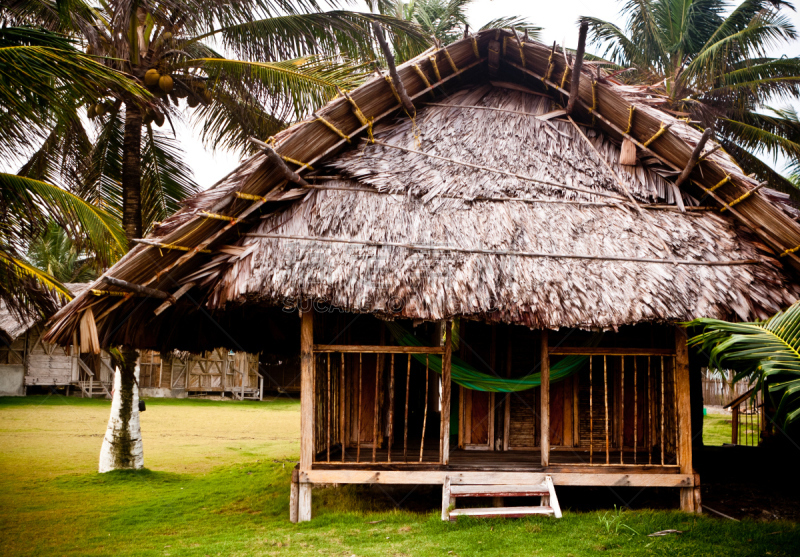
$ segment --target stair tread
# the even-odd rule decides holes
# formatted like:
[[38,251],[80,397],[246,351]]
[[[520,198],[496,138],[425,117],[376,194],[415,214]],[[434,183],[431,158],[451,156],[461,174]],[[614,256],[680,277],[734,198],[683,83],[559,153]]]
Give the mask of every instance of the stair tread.
[[497,496],[499,495],[522,496],[536,496],[549,495],[550,493],[547,486],[539,484],[540,485],[451,485],[451,497],[458,497]]
[[450,513],[450,517],[468,516],[475,517],[490,517],[494,516],[505,517],[512,517],[530,515],[553,515],[554,512],[551,506],[530,506],[524,507],[493,507],[475,508],[453,509]]

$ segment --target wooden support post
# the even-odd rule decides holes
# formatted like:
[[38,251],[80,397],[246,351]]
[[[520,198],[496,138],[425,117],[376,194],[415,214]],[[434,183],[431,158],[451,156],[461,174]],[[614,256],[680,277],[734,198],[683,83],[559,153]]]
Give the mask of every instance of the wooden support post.
[[[313,314],[309,311],[302,313],[301,319],[301,425],[300,464],[299,469],[304,472],[311,470],[314,450],[314,366],[313,341]],[[301,522],[311,520],[311,484],[304,484],[299,487],[297,520]]]
[[394,414],[394,354],[391,354],[390,359],[390,369],[389,392],[389,408],[387,434],[387,462],[391,462],[391,456],[393,436]]
[[450,517],[449,514],[450,508],[452,504],[451,491],[451,484],[449,476],[445,476],[443,483],[442,504],[442,513],[441,517],[443,521],[449,521]]
[[588,30],[588,22],[581,22],[579,30],[579,40],[576,55],[576,59],[571,72],[572,76],[570,80],[570,97],[566,108],[567,114],[571,114],[574,108],[577,99],[579,95],[580,80],[585,49],[586,38]]
[[610,464],[609,434],[609,425],[608,402],[608,392],[607,369],[607,356],[603,356],[603,374],[604,384],[605,424],[605,444],[606,464]]
[[652,392],[654,388],[651,381],[651,357],[647,356],[647,387],[648,399],[647,403],[648,407],[647,440],[648,458],[648,464],[652,464],[653,434],[652,409],[653,405]]
[[590,454],[590,458],[589,460],[590,464],[593,464],[593,378],[592,380],[593,372],[593,367],[592,365],[593,357],[589,355],[589,401],[590,411],[589,415],[590,429],[589,450]]
[[442,360],[442,397],[441,436],[441,450],[440,459],[441,463],[445,465],[449,464],[450,423],[451,389],[451,371],[452,349],[452,321],[446,321],[445,324],[446,329],[445,334],[445,351]]
[[404,109],[409,116],[414,116],[416,113],[413,103],[409,97],[396,69],[394,57],[390,48],[384,36],[381,26],[378,22],[374,21],[372,23],[373,30],[385,57],[393,85],[399,96]]
[[634,425],[633,429],[634,435],[634,464],[636,464],[638,460],[637,456],[638,444],[638,378],[637,357],[633,356],[634,372]]
[[345,394],[346,390],[345,381],[345,356],[342,352],[340,363],[340,392],[339,413],[340,425],[339,423],[341,448],[341,458],[342,462],[345,462],[345,451],[347,443],[347,426],[346,413]]
[[660,415],[661,419],[660,436],[660,443],[661,463],[662,467],[665,463],[665,376],[664,357],[660,356],[661,370],[661,379],[660,383],[661,391],[661,396]]
[[298,523],[298,508],[299,496],[298,469],[293,469],[292,474],[290,492],[290,523]]
[[550,420],[549,387],[550,389],[550,366],[548,350],[548,331],[544,328],[541,332],[541,393],[540,400],[541,404],[540,409],[540,437],[541,463],[544,467],[549,466],[550,446],[549,440]]
[[[511,393],[506,393],[505,396],[503,439],[503,450],[508,452],[509,448],[510,425],[511,421]],[[506,375],[507,379],[511,377],[512,361],[512,333],[509,327],[507,335]]]
[[327,379],[326,402],[326,446],[327,456],[326,461],[330,463],[331,435],[331,380],[330,357],[330,352],[327,355]]
[[373,439],[372,462],[377,462],[377,450],[379,442],[379,426],[380,404],[379,396],[380,392],[381,366],[379,362],[383,355],[376,355],[376,368],[374,400],[373,413]]
[[423,417],[423,421],[421,438],[420,449],[419,462],[423,462],[423,455],[425,440],[425,433],[427,421],[428,406],[429,376],[429,355],[426,355],[426,362],[425,385],[425,403]]
[[[689,474],[693,473],[692,460],[692,439],[689,370],[689,362],[686,330],[680,326],[675,326],[675,344],[676,352],[674,372],[676,376],[675,384],[677,389],[675,402],[677,407],[678,435],[679,442],[677,449],[679,466],[682,473]],[[681,488],[681,510],[688,512],[700,512],[695,503],[694,488]]]
[[356,462],[360,462],[361,426],[362,402],[362,386],[363,364],[363,354],[359,352],[358,386],[358,404],[357,411],[356,434]]
[[624,367],[625,357],[621,355],[621,365],[620,388],[620,408],[619,433],[618,437],[620,446],[619,445],[620,453],[620,464],[624,464],[624,393],[625,389],[624,378]]
[[407,361],[406,387],[405,398],[404,425],[403,461],[407,463],[408,434],[408,419],[410,378],[411,364],[411,354],[407,354]]

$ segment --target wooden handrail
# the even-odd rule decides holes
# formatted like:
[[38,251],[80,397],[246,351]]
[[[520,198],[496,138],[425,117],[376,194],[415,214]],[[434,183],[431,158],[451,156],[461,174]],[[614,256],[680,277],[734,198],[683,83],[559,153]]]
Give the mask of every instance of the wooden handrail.
[[348,353],[365,353],[388,354],[444,354],[446,348],[442,347],[395,346],[367,345],[325,345],[315,344],[312,349],[316,353],[329,353],[333,352]]

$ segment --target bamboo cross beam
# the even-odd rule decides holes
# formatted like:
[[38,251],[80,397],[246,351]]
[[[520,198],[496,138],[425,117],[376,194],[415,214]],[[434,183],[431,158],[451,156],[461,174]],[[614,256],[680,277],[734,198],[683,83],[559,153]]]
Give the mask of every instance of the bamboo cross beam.
[[290,169],[281,156],[275,151],[273,147],[253,137],[249,137],[248,140],[262,149],[268,159],[283,175],[284,179],[285,179],[300,186],[308,186],[308,183],[294,171]]
[[[663,264],[677,264],[707,266],[749,265],[761,264],[760,260],[754,259],[702,261],[700,260],[673,260],[603,255],[595,255],[567,253],[562,254],[508,250],[497,250],[440,245],[422,245],[399,242],[384,242],[344,238],[255,233],[245,233],[245,237],[336,243],[378,247],[397,247],[411,250],[430,251],[447,251],[502,256],[538,257],[545,258],[618,261]],[[428,348],[422,348],[421,352],[435,353],[436,349]],[[411,352],[406,349],[401,350],[397,347],[392,347],[394,351]]]
[[107,283],[147,297],[167,300],[168,298],[174,302],[174,298],[166,292],[159,290],[136,284],[123,280],[108,276],[106,276],[102,279]]
[[386,40],[381,25],[376,21],[372,21],[373,30],[386,60],[393,85],[402,103],[404,109],[410,117],[416,114],[415,106],[409,97],[404,85],[398,74],[393,54]]
[[570,94],[568,103],[566,108],[567,114],[571,114],[574,109],[575,103],[578,97],[583,60],[585,49],[585,45],[588,28],[588,22],[584,21],[580,24],[579,35],[579,40],[576,55],[576,59],[573,66],[572,75],[570,82]]
[[171,299],[166,301],[153,311],[155,315],[159,315],[174,303],[194,286],[196,284],[193,282],[189,282],[180,287],[178,290],[173,293]]
[[[152,240],[146,239],[131,239],[132,242],[156,247],[169,250],[186,251],[191,251],[196,248],[183,246],[172,244],[163,243]],[[197,251],[200,253],[211,253],[211,250],[206,249],[202,249]]]

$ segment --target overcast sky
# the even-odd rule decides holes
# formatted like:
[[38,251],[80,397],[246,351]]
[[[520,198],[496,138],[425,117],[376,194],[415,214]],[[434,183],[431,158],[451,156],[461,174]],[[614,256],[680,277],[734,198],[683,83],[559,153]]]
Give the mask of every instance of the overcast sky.
[[[620,16],[619,9],[623,2],[616,0],[554,0],[544,1],[522,0],[475,0],[469,11],[471,27],[477,29],[487,22],[498,17],[510,15],[522,15],[543,28],[542,41],[549,44],[556,40],[560,44],[573,48],[577,46],[577,19],[584,14],[612,21],[621,26],[625,23]],[[179,133],[187,152],[187,158],[195,173],[195,178],[202,188],[210,187],[238,165],[239,159],[232,154],[223,152],[213,153],[206,151],[198,140],[194,139],[192,131],[183,129]],[[772,53],[777,56],[783,55],[794,56],[800,54],[800,41],[791,46],[791,51]],[[788,12],[796,27],[800,28],[800,16],[795,12]],[[782,160],[773,165],[781,171],[786,162]],[[591,46],[586,49],[592,51]]]

